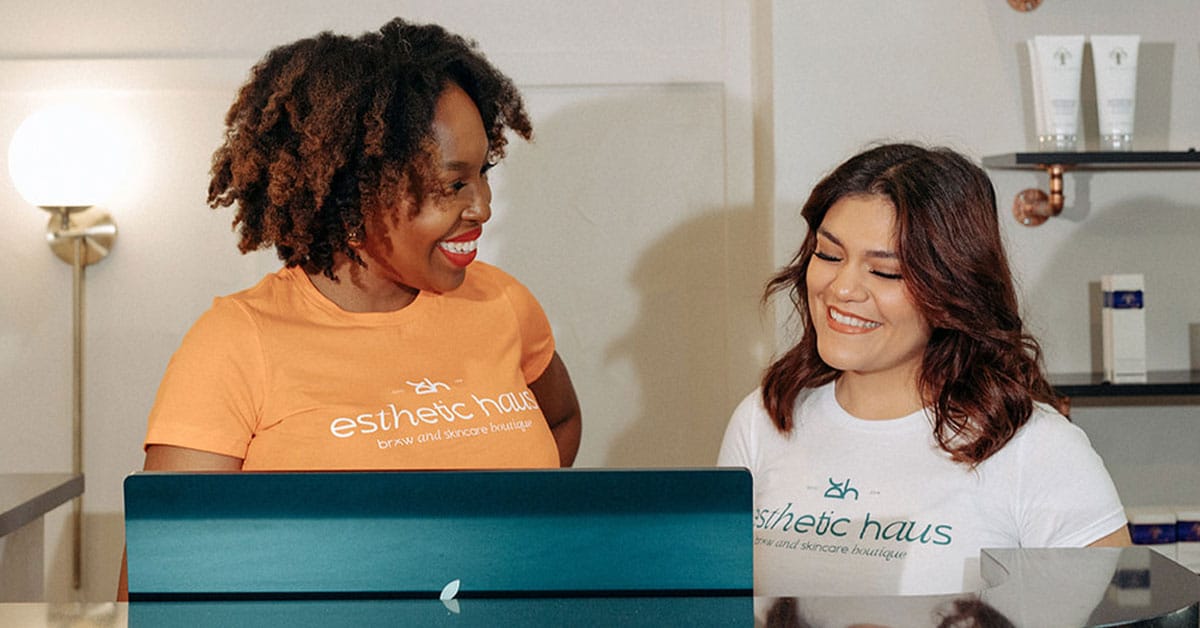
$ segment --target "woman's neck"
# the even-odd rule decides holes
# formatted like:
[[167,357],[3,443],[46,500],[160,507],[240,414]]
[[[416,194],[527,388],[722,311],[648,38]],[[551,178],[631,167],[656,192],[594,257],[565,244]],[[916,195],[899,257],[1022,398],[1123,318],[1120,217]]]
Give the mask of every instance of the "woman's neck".
[[884,420],[901,418],[919,410],[926,405],[918,388],[916,374],[899,376],[894,373],[859,373],[847,371],[841,374],[835,383],[835,396],[839,404],[852,416],[867,420]]
[[353,312],[388,312],[403,309],[415,301],[419,291],[407,286],[384,280],[348,259],[334,265],[335,280],[321,273],[307,275],[313,286],[325,297],[344,311]]

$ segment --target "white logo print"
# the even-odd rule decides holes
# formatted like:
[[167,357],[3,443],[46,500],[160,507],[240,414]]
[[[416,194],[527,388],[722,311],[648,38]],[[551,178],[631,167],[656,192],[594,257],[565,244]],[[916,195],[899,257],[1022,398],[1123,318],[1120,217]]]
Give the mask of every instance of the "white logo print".
[[419,395],[432,394],[436,394],[440,389],[448,391],[451,389],[449,385],[441,382],[434,382],[427,378],[417,382],[405,380],[407,384],[413,387],[415,394]]
[[455,579],[446,584],[439,595],[439,599],[449,611],[455,614],[459,614],[460,610],[459,603],[455,598],[459,590],[461,584],[459,579]]

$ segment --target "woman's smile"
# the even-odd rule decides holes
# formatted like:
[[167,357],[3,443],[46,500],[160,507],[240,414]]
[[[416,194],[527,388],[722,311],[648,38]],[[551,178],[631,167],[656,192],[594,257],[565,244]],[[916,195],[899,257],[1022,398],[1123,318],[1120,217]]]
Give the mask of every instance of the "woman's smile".
[[458,236],[440,241],[437,246],[442,253],[456,266],[466,268],[476,257],[479,238],[482,233],[482,227],[477,227]]
[[844,333],[865,333],[880,327],[882,323],[861,318],[841,311],[836,308],[831,306],[828,310],[829,325],[832,330]]

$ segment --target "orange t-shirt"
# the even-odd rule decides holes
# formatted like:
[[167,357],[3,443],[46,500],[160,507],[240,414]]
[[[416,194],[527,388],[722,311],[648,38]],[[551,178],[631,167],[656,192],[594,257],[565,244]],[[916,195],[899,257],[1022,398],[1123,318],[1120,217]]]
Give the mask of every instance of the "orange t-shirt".
[[145,445],[172,445],[243,458],[245,470],[525,468],[558,467],[557,447],[528,384],[539,377],[552,359],[554,343],[549,323],[535,299],[524,286],[497,268],[476,261],[461,287],[447,294],[420,293],[412,304],[395,312],[350,313],[342,310],[319,293],[300,268],[283,268],[248,290],[214,300],[213,307],[194,324],[169,364],[150,415]]

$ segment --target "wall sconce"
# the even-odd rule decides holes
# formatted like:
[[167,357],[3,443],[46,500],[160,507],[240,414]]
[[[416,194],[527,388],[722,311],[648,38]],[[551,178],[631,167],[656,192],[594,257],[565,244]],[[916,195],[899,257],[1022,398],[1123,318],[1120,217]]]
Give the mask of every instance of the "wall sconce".
[[[83,474],[83,376],[84,268],[107,256],[116,238],[116,226],[107,214],[91,208],[109,197],[123,178],[126,166],[125,141],[110,122],[95,112],[77,105],[59,105],[40,110],[31,115],[19,126],[12,139],[8,153],[10,174],[18,191],[25,200],[51,214],[46,234],[49,246],[58,257],[73,266],[73,353],[72,384],[73,474]],[[81,588],[82,522],[82,499],[82,495],[73,499],[73,586]]]

